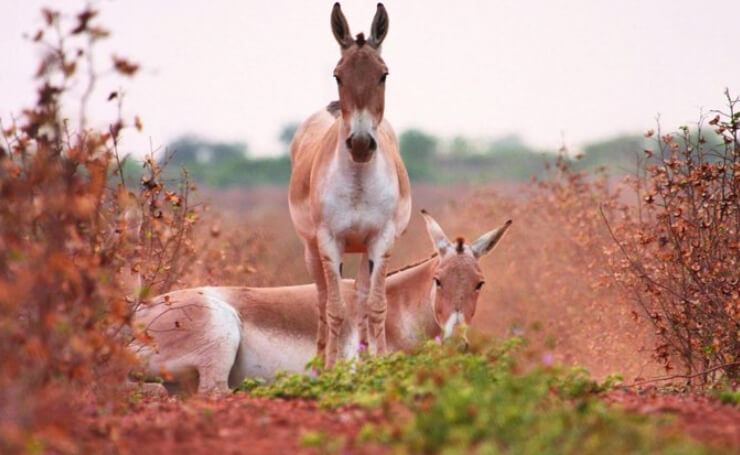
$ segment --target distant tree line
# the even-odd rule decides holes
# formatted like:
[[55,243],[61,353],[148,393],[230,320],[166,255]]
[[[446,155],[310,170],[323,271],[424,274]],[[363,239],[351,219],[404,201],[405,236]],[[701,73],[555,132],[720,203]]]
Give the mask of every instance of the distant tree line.
[[[492,140],[476,140],[460,136],[445,140],[416,128],[403,131],[399,136],[400,151],[412,181],[445,184],[462,182],[471,183],[483,183],[493,181],[524,181],[533,176],[541,176],[545,170],[545,162],[552,161],[556,150],[538,150],[528,145],[516,134]],[[290,160],[288,148],[298,125],[292,123],[283,127],[279,135],[284,151],[281,155],[272,157],[254,157],[245,143],[228,143],[208,140],[190,135],[181,137],[168,145],[166,153],[171,154],[169,169],[187,168],[192,178],[205,185],[220,188],[234,186],[287,185],[290,174]],[[637,158],[647,146],[646,138],[640,135],[620,135],[615,137],[587,144],[574,158],[576,168],[606,167],[613,176],[632,172],[635,168]]]
[[193,136],[184,136],[172,142],[167,148],[167,153],[172,155],[167,168],[174,170],[185,167],[195,181],[214,187],[222,188],[232,186],[251,186],[273,184],[284,184],[288,182],[290,174],[290,158],[288,154],[283,154],[273,157],[250,157],[248,146],[244,143],[225,143],[211,141]]

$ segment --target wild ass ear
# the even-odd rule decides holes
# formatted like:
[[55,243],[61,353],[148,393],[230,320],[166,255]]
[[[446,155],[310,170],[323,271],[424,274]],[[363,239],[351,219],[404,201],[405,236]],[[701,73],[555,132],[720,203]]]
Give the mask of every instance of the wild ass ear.
[[375,49],[379,49],[388,32],[389,24],[389,20],[387,12],[383,4],[378,2],[376,13],[371,26],[371,32],[369,40],[369,44]]
[[351,37],[350,30],[346,19],[341,10],[340,4],[336,2],[333,7],[331,17],[331,25],[334,36],[342,49],[345,49],[351,45],[353,41]]
[[453,247],[452,243],[449,240],[442,229],[426,210],[422,209],[421,212],[425,221],[427,230],[435,248],[441,256]]
[[473,253],[476,258],[479,258],[491,251],[501,238],[512,223],[512,220],[507,220],[503,226],[488,232],[479,237],[471,246]]

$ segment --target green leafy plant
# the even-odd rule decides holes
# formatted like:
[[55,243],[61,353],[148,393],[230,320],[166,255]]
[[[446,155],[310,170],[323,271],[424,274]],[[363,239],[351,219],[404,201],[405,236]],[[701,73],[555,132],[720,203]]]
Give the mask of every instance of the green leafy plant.
[[401,453],[704,453],[704,449],[661,430],[663,421],[627,413],[605,405],[596,395],[611,388],[620,378],[614,375],[602,383],[593,380],[584,368],[568,369],[543,365],[524,371],[516,360],[522,338],[513,338],[501,342],[485,341],[462,353],[454,339],[441,345],[430,340],[414,354],[398,353],[357,362],[343,362],[317,376],[283,374],[270,384],[252,380],[245,382],[241,389],[257,396],[274,397],[295,397],[313,399],[328,407],[352,404],[364,407],[380,406],[386,413],[388,423],[363,429],[360,441],[393,445]]
[[722,403],[735,405],[740,407],[740,390],[734,390],[728,387],[718,388],[720,389],[715,390],[714,394]]

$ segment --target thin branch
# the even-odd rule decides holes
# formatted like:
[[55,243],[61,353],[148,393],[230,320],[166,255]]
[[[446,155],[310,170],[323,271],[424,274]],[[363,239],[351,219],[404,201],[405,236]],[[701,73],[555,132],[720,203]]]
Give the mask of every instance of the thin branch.
[[109,125],[109,132],[111,133],[111,137],[113,141],[113,145],[114,155],[117,165],[117,172],[119,175],[122,187],[125,189],[127,189],[124,177],[122,164],[127,160],[124,158],[123,162],[120,159],[117,143],[118,143],[117,137],[114,133],[112,125]]
[[685,298],[670,288],[650,278],[641,268],[629,255],[622,243],[618,240],[607,219],[602,206],[599,207],[599,212],[603,219],[610,235],[612,239],[617,245],[633,269],[640,274],[641,277],[655,286],[663,289],[679,299],[683,299]]
[[635,381],[634,383],[627,385],[623,385],[619,387],[624,387],[629,388],[637,386],[648,383],[677,379],[690,379],[704,375],[720,369],[722,369],[734,366],[740,366],[740,361],[736,361],[738,362],[733,362],[716,366],[693,374],[685,375],[680,374],[668,376],[647,379],[639,381]]

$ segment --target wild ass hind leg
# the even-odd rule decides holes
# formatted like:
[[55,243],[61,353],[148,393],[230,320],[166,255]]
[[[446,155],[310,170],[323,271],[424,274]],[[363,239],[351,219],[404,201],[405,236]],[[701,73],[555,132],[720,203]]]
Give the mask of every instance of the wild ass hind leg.
[[326,346],[325,368],[333,367],[337,358],[339,337],[346,314],[346,307],[341,292],[341,275],[340,270],[343,251],[343,246],[332,236],[328,232],[324,231],[319,234],[319,248],[326,286],[326,310],[328,334]]
[[226,366],[217,365],[198,368],[198,394],[205,394],[222,395],[230,392],[228,382],[231,365]]
[[[198,356],[199,364],[196,366],[198,374],[198,386],[197,390],[198,394],[211,394],[220,395],[230,393],[229,382],[229,376],[236,360],[241,342],[241,336],[238,337],[225,338],[217,340]],[[235,328],[237,335],[239,334],[238,328]]]
[[392,229],[386,229],[368,245],[368,251],[370,274],[370,288],[366,306],[367,310],[370,336],[375,345],[375,351],[378,356],[387,353],[386,340],[386,324],[387,306],[385,285],[386,271],[392,245],[395,238]]
[[359,338],[359,346],[352,346],[356,349],[366,349],[369,347],[368,334],[368,321],[367,302],[370,286],[370,280],[369,261],[367,253],[363,253],[354,287],[356,296],[354,314],[354,323],[357,327]]
[[318,320],[316,341],[317,347],[316,355],[324,361],[327,341],[327,286],[320,254],[317,247],[306,245],[305,252],[305,259],[307,268],[310,275],[317,287],[317,302]]

